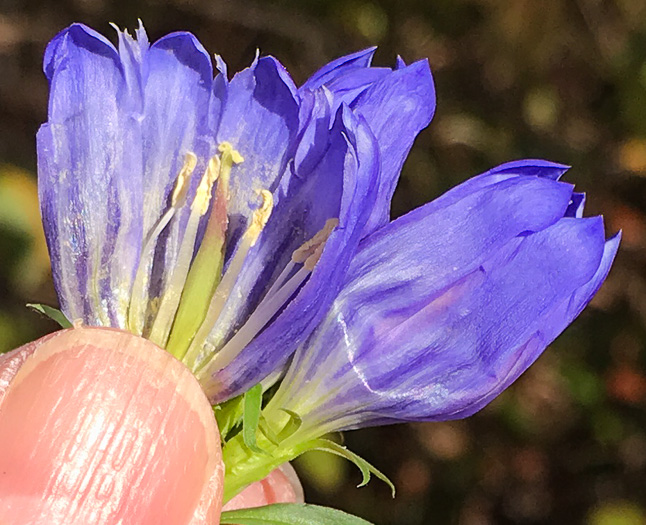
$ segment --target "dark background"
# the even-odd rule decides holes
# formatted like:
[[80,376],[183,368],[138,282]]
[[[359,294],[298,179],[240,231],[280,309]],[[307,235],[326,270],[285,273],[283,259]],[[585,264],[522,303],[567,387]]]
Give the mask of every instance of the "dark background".
[[405,425],[347,433],[346,443],[389,475],[398,486],[398,497],[391,501],[387,487],[375,481],[363,489],[353,489],[361,478],[352,466],[330,456],[307,455],[298,462],[309,501],[340,507],[380,524],[556,524],[629,525],[646,523],[646,215],[646,2],[637,0],[382,0],[236,1],[212,0],[120,1],[94,0],[0,0],[0,332],[3,351],[56,328],[23,307],[28,302],[56,304],[40,229],[35,181],[35,132],[46,117],[47,86],[40,69],[44,46],[61,28],[76,20],[114,37],[108,21],[133,30],[141,17],[152,40],[177,29],[193,31],[209,51],[221,54],[234,72],[249,64],[256,50],[279,57],[299,83],[333,57],[378,43],[376,65],[392,65],[398,53],[408,61],[428,57],[435,76],[439,104],[433,124],[421,134],[405,166],[392,211],[396,216],[429,200],[468,177],[506,160],[538,156],[574,166],[565,179],[589,194],[588,214],[604,213],[609,234],[623,228],[624,241],[611,275],[591,306],[513,387],[476,417],[452,423]]

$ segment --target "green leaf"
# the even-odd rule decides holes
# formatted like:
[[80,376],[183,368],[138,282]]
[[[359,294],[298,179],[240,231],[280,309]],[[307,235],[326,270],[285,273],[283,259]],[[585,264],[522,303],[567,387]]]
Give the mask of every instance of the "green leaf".
[[243,427],[242,431],[244,444],[255,453],[267,453],[257,446],[256,441],[257,432],[262,408],[262,384],[257,384],[244,394],[243,401],[244,405],[243,412]]
[[29,303],[25,306],[39,313],[44,315],[59,324],[63,328],[71,328],[73,325],[60,310],[46,305]]
[[220,519],[220,525],[232,524],[239,525],[371,525],[370,523],[360,518],[335,509],[307,504],[275,504],[266,506],[223,512]]
[[365,486],[369,481],[372,473],[391,488],[393,499],[396,491],[394,484],[381,472],[375,467],[365,460],[345,447],[327,439],[319,439],[311,443],[313,444],[310,450],[320,450],[338,455],[347,459],[356,465],[361,471],[363,478],[362,482],[357,487]]

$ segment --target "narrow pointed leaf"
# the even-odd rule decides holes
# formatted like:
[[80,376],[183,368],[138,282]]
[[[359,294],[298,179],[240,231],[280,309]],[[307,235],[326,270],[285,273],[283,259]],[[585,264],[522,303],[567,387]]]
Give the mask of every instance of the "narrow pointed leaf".
[[260,416],[259,429],[264,436],[275,446],[279,446],[281,440],[277,434],[270,428],[265,417],[261,414]]
[[63,328],[71,328],[73,325],[61,311],[55,308],[46,305],[29,303],[25,306],[49,318],[59,324]]
[[220,519],[222,525],[230,524],[241,525],[371,525],[370,523],[358,517],[350,515],[338,510],[314,505],[302,504],[275,504],[266,506],[223,512]]
[[363,479],[358,487],[365,486],[369,481],[372,473],[391,488],[392,496],[394,499],[396,490],[394,484],[382,472],[365,460],[345,447],[327,439],[318,439],[312,443],[313,445],[310,450],[318,450],[335,454],[340,456],[350,461],[356,465],[362,473]]
[[251,450],[257,453],[263,453],[265,452],[256,445],[256,437],[260,419],[262,404],[262,384],[257,384],[244,394],[243,423],[243,439],[246,446]]
[[221,434],[222,440],[224,443],[231,432],[242,420],[244,408],[243,395],[234,398],[220,405],[213,406],[213,408],[217,423]]
[[286,439],[292,435],[301,427],[302,423],[302,419],[296,412],[286,409],[281,410],[288,414],[290,418],[287,424],[281,431],[278,436],[279,440],[282,441]]

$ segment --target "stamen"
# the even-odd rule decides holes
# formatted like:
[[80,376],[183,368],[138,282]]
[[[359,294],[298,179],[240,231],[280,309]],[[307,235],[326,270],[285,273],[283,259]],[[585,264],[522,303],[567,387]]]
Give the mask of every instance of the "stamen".
[[246,322],[235,334],[217,353],[209,363],[207,369],[203,369],[198,375],[198,379],[207,379],[211,372],[222,369],[228,365],[240,352],[244,347],[248,345],[287,302],[309,276],[310,272],[307,268],[303,267],[282,287],[270,298],[262,303],[255,309]]
[[186,154],[184,164],[179,174],[172,194],[171,203],[172,207],[178,208],[184,205],[189,186],[188,182],[197,164],[197,158],[195,154],[191,152]]
[[296,266],[296,263],[290,260],[268,291],[265,295],[265,299],[271,297],[277,290],[281,288],[286,281],[288,277],[292,272]]
[[208,210],[211,198],[213,185],[217,179],[220,172],[220,160],[216,155],[210,159],[210,161],[197,189],[195,197],[191,205],[191,210],[199,213],[198,218],[206,214]]
[[[218,145],[218,149],[221,154],[222,152],[222,161],[224,165],[228,164],[230,169],[232,165],[231,163],[236,164],[242,163],[244,160],[243,156],[236,150],[232,147],[231,143],[225,141]],[[230,159],[231,162],[229,162],[229,157]]]
[[209,162],[197,189],[195,197],[191,205],[191,211],[181,243],[176,263],[163,293],[159,309],[148,338],[155,343],[162,347],[166,344],[178,306],[193,256],[200,219],[208,210],[211,198],[213,185],[217,179],[219,173],[220,161],[218,157],[212,157]]
[[338,226],[339,220],[336,218],[332,218],[327,220],[323,228],[318,232],[311,239],[307,241],[300,247],[293,252],[292,257],[292,261],[296,263],[305,263],[318,253],[318,256],[311,267],[312,269],[321,254],[322,248],[334,229]]
[[226,302],[241,271],[245,260],[249,251],[256,243],[271,214],[273,203],[273,197],[270,191],[262,190],[260,192],[263,201],[259,209],[254,212],[251,223],[240,239],[239,245],[222,278],[213,296],[207,313],[183,360],[186,364],[194,364],[202,346],[223,310]]
[[293,253],[292,259],[276,282],[278,283],[289,268],[290,272],[296,260],[301,260],[304,253],[309,253],[302,268],[281,286],[273,292],[275,285],[271,288],[259,305],[252,313],[245,324],[226,343],[208,363],[208,366],[199,373],[198,377],[209,382],[208,376],[214,371],[224,368],[251,342],[266,325],[285,305],[307,278],[318,261],[328,238],[338,223],[338,219],[329,219],[322,230]]
[[243,161],[242,156],[227,143],[222,143],[219,148],[222,155],[218,180],[213,204],[200,246],[191,265],[166,347],[171,354],[180,359],[184,357],[208,310],[209,304],[222,276],[228,221],[229,182],[232,165]]
[[148,290],[150,276],[156,244],[159,237],[171,220],[178,209],[182,207],[186,199],[190,178],[197,164],[197,156],[189,151],[185,156],[184,164],[177,178],[171,199],[171,206],[156,223],[145,239],[142,248],[139,265],[134,279],[128,313],[127,329],[141,336],[144,329]]

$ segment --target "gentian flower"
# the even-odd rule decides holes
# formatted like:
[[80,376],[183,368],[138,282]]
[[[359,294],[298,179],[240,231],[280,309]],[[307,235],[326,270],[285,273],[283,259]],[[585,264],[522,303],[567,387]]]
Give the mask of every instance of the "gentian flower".
[[277,407],[299,414],[303,421],[300,432],[311,435],[404,421],[440,421],[466,417],[481,409],[523,373],[588,304],[607,276],[619,245],[620,234],[606,241],[601,217],[583,218],[584,194],[572,192],[572,186],[558,181],[567,167],[543,161],[524,161],[505,164],[465,182],[434,201],[403,216],[363,240],[352,261],[343,286],[326,318],[295,354],[285,378],[266,411],[269,418]]
[[434,109],[434,87],[426,60],[407,66],[400,60],[396,70],[369,67],[373,49],[330,63],[298,90],[282,65],[272,57],[257,57],[251,66],[229,80],[224,62],[216,56],[217,76],[213,77],[211,57],[191,33],[173,33],[150,45],[143,27],[138,28],[135,38],[120,30],[118,50],[100,34],[78,23],[57,34],[45,52],[44,69],[51,86],[48,120],[38,133],[39,183],[43,220],[52,262],[54,280],[64,314],[90,325],[113,326],[145,336],[183,360],[198,376],[209,398],[217,403],[241,393],[280,369],[325,313],[339,289],[350,260],[361,238],[389,220],[389,204],[401,166],[417,133],[430,122]]
[[[91,29],[76,23],[57,35],[47,48],[44,68],[51,87],[48,121],[38,133],[39,183],[43,219],[59,298],[66,317],[91,325],[114,326],[148,338],[180,359],[195,373],[209,399],[225,413],[223,429],[228,498],[281,463],[313,448],[323,448],[349,457],[368,470],[375,470],[340,446],[319,439],[324,433],[403,421],[430,421],[463,418],[482,408],[517,378],[586,306],[605,279],[619,246],[619,234],[606,241],[602,218],[583,218],[584,196],[559,180],[567,167],[540,160],[510,162],[469,180],[432,202],[389,223],[390,201],[404,160],[418,132],[430,122],[436,105],[433,82],[426,60],[407,65],[399,58],[395,69],[370,67],[372,48],[331,62],[297,88],[284,68],[273,57],[256,57],[252,65],[229,80],[224,60],[215,56],[216,77],[208,54],[191,33],[172,33],[150,45],[142,26],[134,37],[118,30],[119,48]],[[263,389],[269,401],[253,418],[263,433],[241,426],[241,393],[260,406]]]

